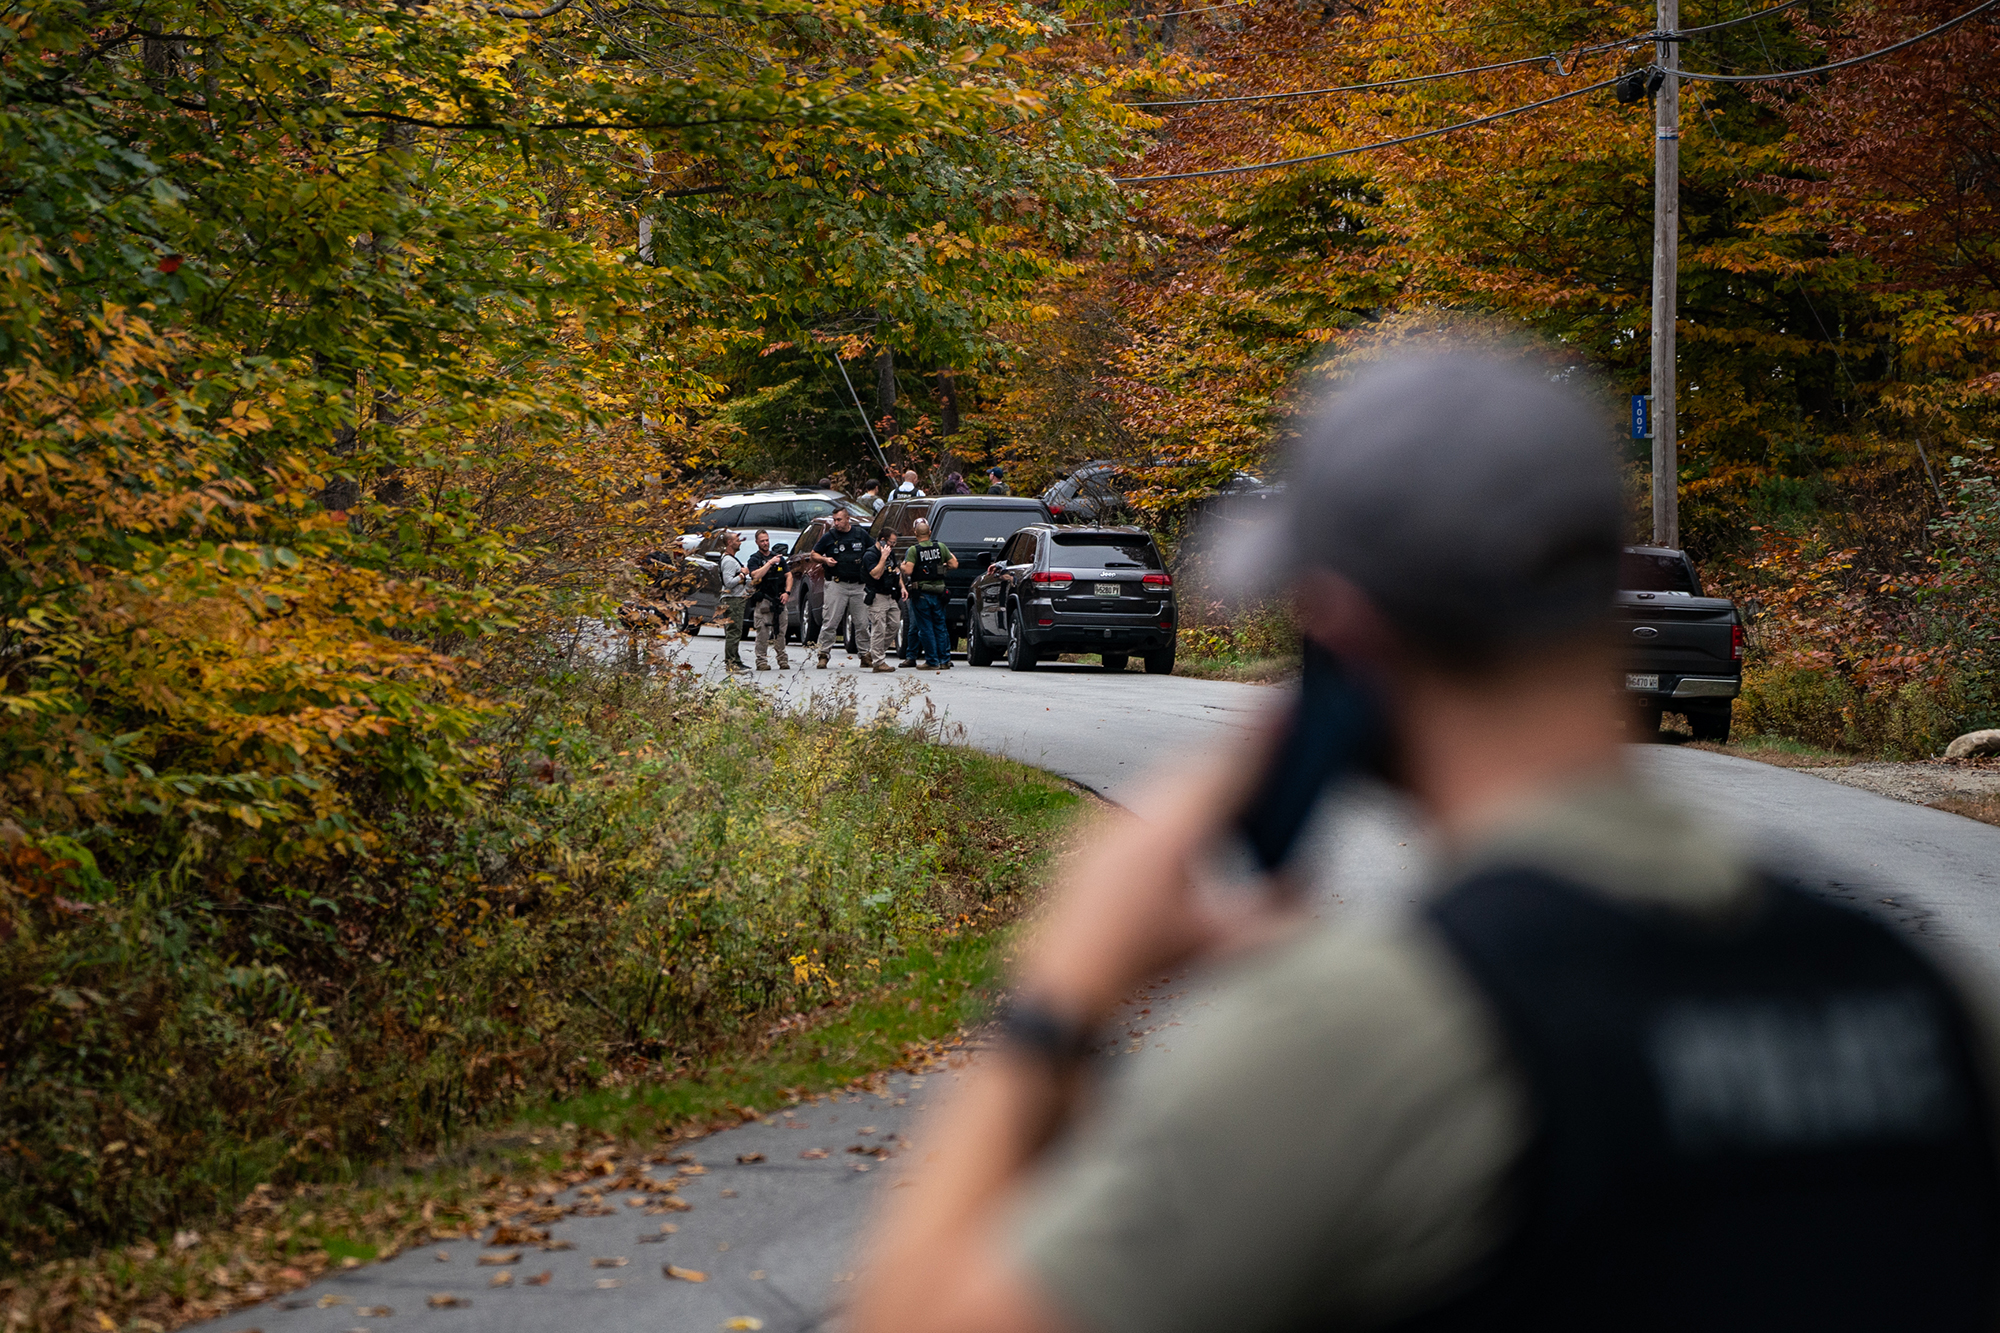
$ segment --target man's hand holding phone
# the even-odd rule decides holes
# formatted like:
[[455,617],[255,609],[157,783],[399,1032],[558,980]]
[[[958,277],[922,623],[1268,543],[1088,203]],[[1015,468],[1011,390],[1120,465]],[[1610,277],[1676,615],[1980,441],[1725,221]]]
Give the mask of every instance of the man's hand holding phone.
[[1152,789],[1143,816],[1120,808],[1105,813],[1084,836],[1083,846],[1062,871],[1052,903],[1017,973],[1020,991],[1075,1023],[1099,1020],[1149,978],[1199,959],[1223,955],[1265,939],[1299,918],[1289,901],[1273,895],[1238,895],[1221,902],[1202,891],[1197,880],[1204,862],[1231,836],[1247,792],[1253,791],[1280,746],[1281,722],[1272,725]]

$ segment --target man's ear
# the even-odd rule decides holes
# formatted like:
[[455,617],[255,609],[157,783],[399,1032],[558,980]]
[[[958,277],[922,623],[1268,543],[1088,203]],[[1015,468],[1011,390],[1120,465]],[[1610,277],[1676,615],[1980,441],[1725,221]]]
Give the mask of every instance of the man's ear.
[[1386,667],[1400,654],[1400,638],[1369,596],[1357,583],[1331,570],[1316,568],[1307,571],[1293,586],[1294,611],[1302,634],[1345,662]]

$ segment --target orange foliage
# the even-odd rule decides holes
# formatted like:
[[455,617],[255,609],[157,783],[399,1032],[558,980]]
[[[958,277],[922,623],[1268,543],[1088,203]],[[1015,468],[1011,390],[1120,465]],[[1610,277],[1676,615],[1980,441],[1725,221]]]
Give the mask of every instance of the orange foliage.
[[[422,803],[453,804],[469,792],[474,728],[494,711],[460,683],[466,663],[426,647],[411,632],[472,622],[481,609],[423,580],[397,579],[343,560],[353,537],[344,515],[322,513],[311,499],[322,483],[282,446],[288,407],[283,392],[248,370],[233,383],[182,374],[182,349],[138,312],[107,305],[85,317],[58,310],[42,322],[46,351],[24,355],[0,380],[0,572],[10,586],[10,614],[0,638],[0,813],[32,829],[135,818],[166,823],[201,841],[246,840],[281,860],[366,848],[372,837],[357,807],[369,785],[390,783]],[[255,837],[273,819],[286,824],[281,836]]]

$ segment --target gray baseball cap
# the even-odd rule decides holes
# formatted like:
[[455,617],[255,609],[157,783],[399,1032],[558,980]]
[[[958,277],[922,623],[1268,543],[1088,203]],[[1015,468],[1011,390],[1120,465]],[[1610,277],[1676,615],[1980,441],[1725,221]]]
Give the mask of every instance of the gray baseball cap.
[[1268,593],[1298,575],[1301,560],[1332,569],[1359,584],[1394,625],[1420,647],[1441,655],[1478,659],[1533,639],[1580,630],[1602,621],[1613,599],[1624,520],[1621,482],[1608,420],[1588,393],[1523,360],[1485,351],[1446,350],[1411,354],[1368,367],[1332,396],[1289,459],[1284,496],[1240,555]]

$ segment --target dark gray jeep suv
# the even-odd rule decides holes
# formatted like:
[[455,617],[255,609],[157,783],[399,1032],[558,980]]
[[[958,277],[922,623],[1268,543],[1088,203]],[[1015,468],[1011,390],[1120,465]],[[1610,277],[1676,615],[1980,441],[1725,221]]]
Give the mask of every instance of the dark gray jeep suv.
[[1151,536],[1133,527],[1062,527],[1037,523],[1020,530],[971,585],[967,656],[972,665],[986,665],[1003,653],[1010,669],[1031,670],[1039,659],[1065,652],[1099,654],[1106,669],[1124,670],[1132,654],[1142,655],[1148,673],[1169,674],[1174,666],[1177,618],[1172,582]]

